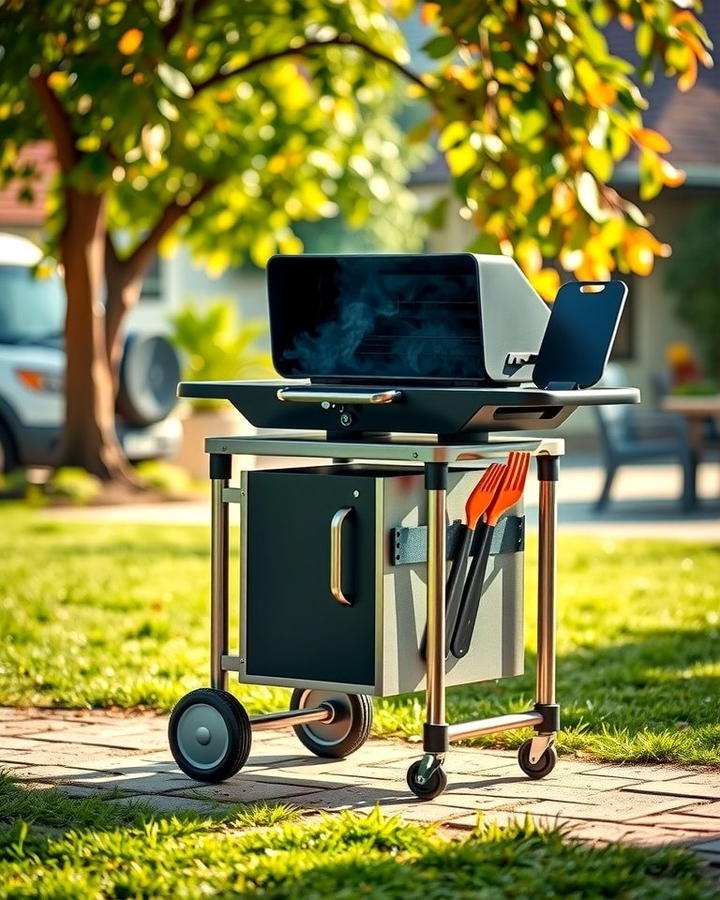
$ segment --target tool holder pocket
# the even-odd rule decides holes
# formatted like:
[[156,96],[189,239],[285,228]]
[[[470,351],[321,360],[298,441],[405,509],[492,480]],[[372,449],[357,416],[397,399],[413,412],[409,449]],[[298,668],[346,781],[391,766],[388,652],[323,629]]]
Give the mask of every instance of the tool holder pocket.
[[[390,533],[390,542],[393,565],[399,566],[408,564],[423,563],[427,561],[427,526],[422,526],[393,528]],[[490,551],[490,556],[522,551],[525,543],[525,516],[512,515],[502,517],[493,533]],[[459,520],[449,525],[447,529],[447,542],[446,559],[451,560],[455,558],[458,546],[467,527]],[[470,556],[474,557],[479,536],[478,531],[471,547]]]

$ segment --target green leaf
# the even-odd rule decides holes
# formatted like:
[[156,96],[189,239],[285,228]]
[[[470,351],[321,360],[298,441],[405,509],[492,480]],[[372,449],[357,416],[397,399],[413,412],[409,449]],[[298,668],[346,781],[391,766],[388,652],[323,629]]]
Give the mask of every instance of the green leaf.
[[514,139],[521,143],[528,141],[535,136],[541,133],[545,128],[547,124],[547,117],[544,111],[540,109],[531,109],[527,111],[522,111],[516,110],[515,114],[510,116],[510,128]]
[[445,224],[447,216],[449,201],[449,197],[441,197],[427,210],[423,214],[424,219],[430,227],[437,230],[442,228]]
[[431,39],[422,46],[421,50],[433,59],[438,59],[446,56],[456,50],[456,41],[452,35],[440,35]]

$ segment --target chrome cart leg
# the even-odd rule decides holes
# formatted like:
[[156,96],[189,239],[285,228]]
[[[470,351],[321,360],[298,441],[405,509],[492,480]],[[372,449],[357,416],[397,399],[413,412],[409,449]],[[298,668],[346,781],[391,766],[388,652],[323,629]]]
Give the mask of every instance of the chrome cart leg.
[[[537,679],[535,711],[542,715],[544,721],[536,726],[536,735],[531,741],[527,752],[527,760],[531,767],[539,767],[545,756],[545,767],[554,767],[554,742],[559,726],[559,707],[556,701],[556,551],[557,509],[556,485],[559,475],[559,458],[554,456],[544,455],[537,458],[539,486],[539,548],[537,646]],[[534,769],[527,774],[537,774]]]
[[229,616],[228,577],[229,533],[229,507],[222,497],[231,477],[232,456],[223,454],[210,454],[210,475],[212,488],[211,507],[211,606],[210,625],[211,687],[218,690],[227,690],[228,682],[228,673],[223,669],[222,658],[228,651],[228,620]]
[[448,466],[443,463],[425,463],[425,482],[428,510],[426,684],[426,721],[424,725],[423,740],[424,755],[421,761],[412,765],[408,771],[408,784],[415,794],[424,799],[430,799],[442,792],[447,783],[442,765],[449,741],[447,723],[445,717],[445,605],[447,525],[446,520],[447,482]]

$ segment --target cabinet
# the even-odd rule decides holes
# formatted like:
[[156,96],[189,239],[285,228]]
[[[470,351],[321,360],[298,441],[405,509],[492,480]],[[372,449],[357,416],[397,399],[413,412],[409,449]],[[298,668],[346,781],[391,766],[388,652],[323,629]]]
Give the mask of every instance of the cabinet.
[[[243,531],[241,538],[240,682],[331,689],[385,696],[424,689],[425,667],[420,651],[426,616],[426,563],[405,552],[406,544],[425,547],[421,529],[426,523],[426,497],[422,467],[358,464],[253,471],[242,474]],[[518,540],[492,554],[470,651],[462,660],[447,660],[447,685],[462,684],[520,674],[523,669],[523,567],[522,531]],[[462,519],[465,500],[479,477],[478,468],[450,468],[448,483],[448,514],[450,522]],[[350,605],[340,602],[331,591],[331,524],[341,510],[348,510],[341,525],[338,557],[341,593]],[[520,504],[508,511],[508,521],[523,524]]]

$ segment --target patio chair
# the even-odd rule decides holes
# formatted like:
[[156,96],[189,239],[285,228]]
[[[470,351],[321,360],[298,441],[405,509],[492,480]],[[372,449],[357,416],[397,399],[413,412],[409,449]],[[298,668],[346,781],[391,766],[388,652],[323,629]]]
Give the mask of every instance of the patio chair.
[[[695,485],[696,463],[690,443],[688,425],[684,418],[668,412],[639,410],[630,406],[600,406],[593,408],[599,425],[600,440],[605,466],[605,481],[595,506],[598,511],[607,507],[615,474],[620,466],[639,464],[666,459],[678,461],[683,471],[683,491],[680,499],[684,510],[692,509],[696,502]],[[600,385],[607,387],[619,387],[628,384],[623,368],[616,364],[609,364]]]

